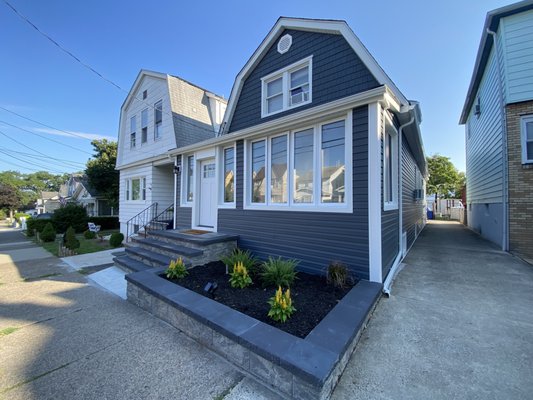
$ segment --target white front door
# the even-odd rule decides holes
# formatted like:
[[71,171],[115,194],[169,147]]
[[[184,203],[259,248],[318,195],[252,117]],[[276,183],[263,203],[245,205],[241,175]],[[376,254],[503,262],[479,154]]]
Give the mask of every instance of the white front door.
[[217,203],[216,194],[217,194],[216,187],[216,180],[215,159],[210,159],[201,161],[200,166],[200,185],[199,208],[199,226],[210,227],[214,227],[216,222],[216,207]]

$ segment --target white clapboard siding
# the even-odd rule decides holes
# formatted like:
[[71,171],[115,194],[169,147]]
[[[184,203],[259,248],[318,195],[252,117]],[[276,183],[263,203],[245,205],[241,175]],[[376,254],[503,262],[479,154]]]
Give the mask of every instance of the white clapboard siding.
[[161,212],[173,203],[174,187],[174,181],[173,164],[169,164],[162,166],[155,166],[152,170],[152,180],[151,191],[152,201],[158,203],[158,212]]

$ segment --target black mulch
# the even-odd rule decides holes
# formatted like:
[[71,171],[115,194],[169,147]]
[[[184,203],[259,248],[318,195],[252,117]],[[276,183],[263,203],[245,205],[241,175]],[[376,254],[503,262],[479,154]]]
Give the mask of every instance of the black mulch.
[[173,282],[205,296],[206,294],[203,290],[207,282],[215,282],[219,285],[214,296],[215,300],[254,318],[300,338],[305,338],[311,331],[345,295],[353,286],[348,286],[342,289],[327,285],[325,277],[298,272],[298,278],[291,288],[291,295],[296,312],[284,323],[277,323],[267,316],[270,307],[267,302],[275,293],[276,287],[263,288],[258,278],[254,279],[254,283],[249,287],[242,289],[233,289],[229,283],[229,275],[225,275],[225,265],[220,262],[214,262],[190,269],[187,277]]

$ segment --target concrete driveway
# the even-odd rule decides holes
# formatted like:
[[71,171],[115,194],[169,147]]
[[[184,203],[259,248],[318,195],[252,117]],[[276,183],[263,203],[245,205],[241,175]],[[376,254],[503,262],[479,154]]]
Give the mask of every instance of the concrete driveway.
[[404,261],[406,265],[393,286],[392,296],[381,300],[335,391],[333,399],[533,399],[533,267],[502,251],[456,222],[432,222],[423,231]]

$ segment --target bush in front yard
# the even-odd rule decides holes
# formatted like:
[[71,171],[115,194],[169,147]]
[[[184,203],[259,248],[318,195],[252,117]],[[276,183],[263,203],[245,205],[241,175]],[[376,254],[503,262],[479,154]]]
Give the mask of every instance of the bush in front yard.
[[89,240],[97,238],[96,237],[96,233],[88,230],[85,230],[83,234],[85,239]]
[[68,204],[56,210],[55,210],[53,215],[52,220],[57,230],[62,233],[66,231],[69,226],[73,227],[76,232],[80,233],[87,229],[87,215],[86,210],[83,206],[75,204]]
[[111,247],[116,248],[121,246],[122,242],[124,239],[124,235],[121,233],[113,233],[110,238],[109,242],[110,242]]
[[34,236],[35,232],[37,232],[42,233],[45,227],[48,223],[52,223],[52,224],[55,230],[55,227],[53,223],[54,222],[49,219],[43,219],[29,218],[26,223],[27,231],[27,236]]
[[56,232],[51,222],[48,222],[44,228],[40,235],[40,239],[45,242],[52,242],[55,240],[56,236]]
[[66,232],[65,237],[65,244],[64,242],[65,247],[66,247],[71,250],[74,250],[80,247],[80,242],[76,237],[75,232],[73,227],[69,227]]

